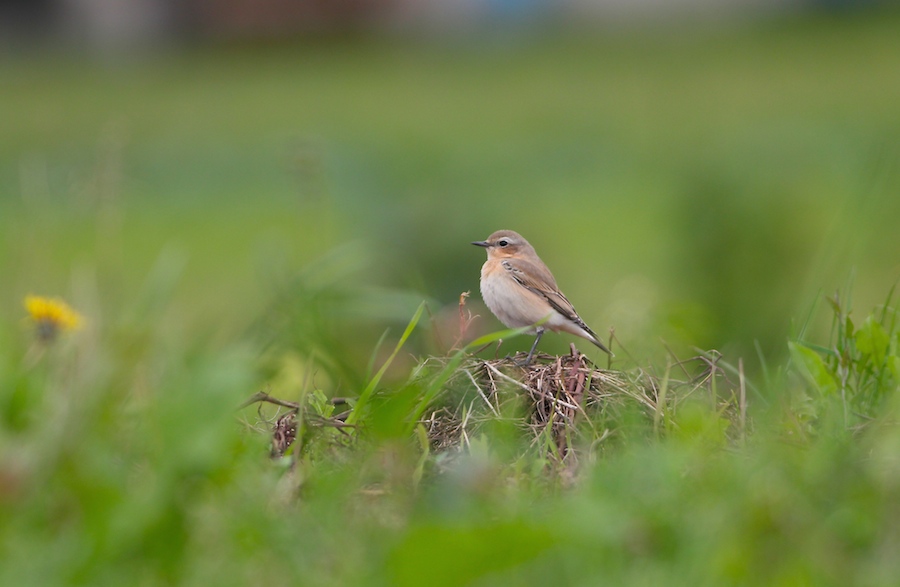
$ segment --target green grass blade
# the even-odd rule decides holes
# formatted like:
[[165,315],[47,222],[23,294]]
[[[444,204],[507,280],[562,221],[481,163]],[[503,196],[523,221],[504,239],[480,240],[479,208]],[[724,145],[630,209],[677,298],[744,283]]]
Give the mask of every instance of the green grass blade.
[[347,419],[347,424],[353,424],[357,422],[372,394],[377,387],[384,374],[389,367],[416,327],[425,309],[425,302],[422,302],[418,307],[414,315],[410,321],[392,353],[391,354],[360,395],[353,410]]
[[428,384],[410,416],[409,423],[410,431],[417,423],[427,408],[440,392],[446,383],[472,350],[476,349],[499,340],[512,338],[528,332],[532,327],[522,327],[522,328],[503,330],[479,337],[454,354],[444,367]]

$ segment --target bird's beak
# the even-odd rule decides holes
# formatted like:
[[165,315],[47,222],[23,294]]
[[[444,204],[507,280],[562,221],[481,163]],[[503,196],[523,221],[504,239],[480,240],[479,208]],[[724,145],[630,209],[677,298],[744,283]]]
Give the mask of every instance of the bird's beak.
[[471,243],[473,245],[482,247],[487,248],[491,246],[488,242],[484,241],[476,241]]

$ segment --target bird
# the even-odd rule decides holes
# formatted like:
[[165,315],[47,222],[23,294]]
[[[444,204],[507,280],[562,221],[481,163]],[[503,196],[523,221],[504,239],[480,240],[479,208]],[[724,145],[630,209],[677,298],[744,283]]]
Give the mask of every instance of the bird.
[[530,364],[535,350],[545,330],[563,331],[586,339],[610,355],[614,356],[578,314],[573,306],[560,290],[551,272],[528,241],[514,230],[499,230],[490,235],[486,241],[475,241],[470,244],[485,248],[487,252],[487,260],[481,268],[480,287],[483,300],[494,315],[508,328],[532,327],[527,333],[537,335],[524,363],[525,367]]

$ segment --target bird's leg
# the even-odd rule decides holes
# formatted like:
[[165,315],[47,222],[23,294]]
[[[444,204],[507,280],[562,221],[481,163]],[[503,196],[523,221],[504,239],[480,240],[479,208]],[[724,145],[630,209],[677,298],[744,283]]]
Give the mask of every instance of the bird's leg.
[[539,328],[537,331],[535,340],[531,348],[525,361],[523,366],[527,366],[530,365],[534,352],[541,338],[544,331],[544,328]]

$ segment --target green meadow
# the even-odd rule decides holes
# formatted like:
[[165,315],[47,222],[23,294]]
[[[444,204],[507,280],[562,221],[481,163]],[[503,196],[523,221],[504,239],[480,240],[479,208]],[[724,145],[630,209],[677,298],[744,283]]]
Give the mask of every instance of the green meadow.
[[[671,29],[521,31],[435,39],[360,37],[169,47],[154,52],[93,55],[59,50],[7,52],[0,61],[0,584],[598,585],[895,585],[900,571],[900,339],[894,290],[900,271],[900,17],[889,11]],[[503,328],[481,303],[477,282],[485,251],[469,244],[505,227],[528,237],[582,317],[617,353],[611,362],[582,340],[576,344],[591,362],[583,404],[538,423],[525,372],[502,359],[533,341]],[[76,329],[28,314],[26,296],[63,299],[82,318]],[[294,408],[295,440],[273,457],[273,428]],[[545,366],[570,351],[571,336],[547,334],[541,342]],[[283,403],[247,403],[259,391]]]

